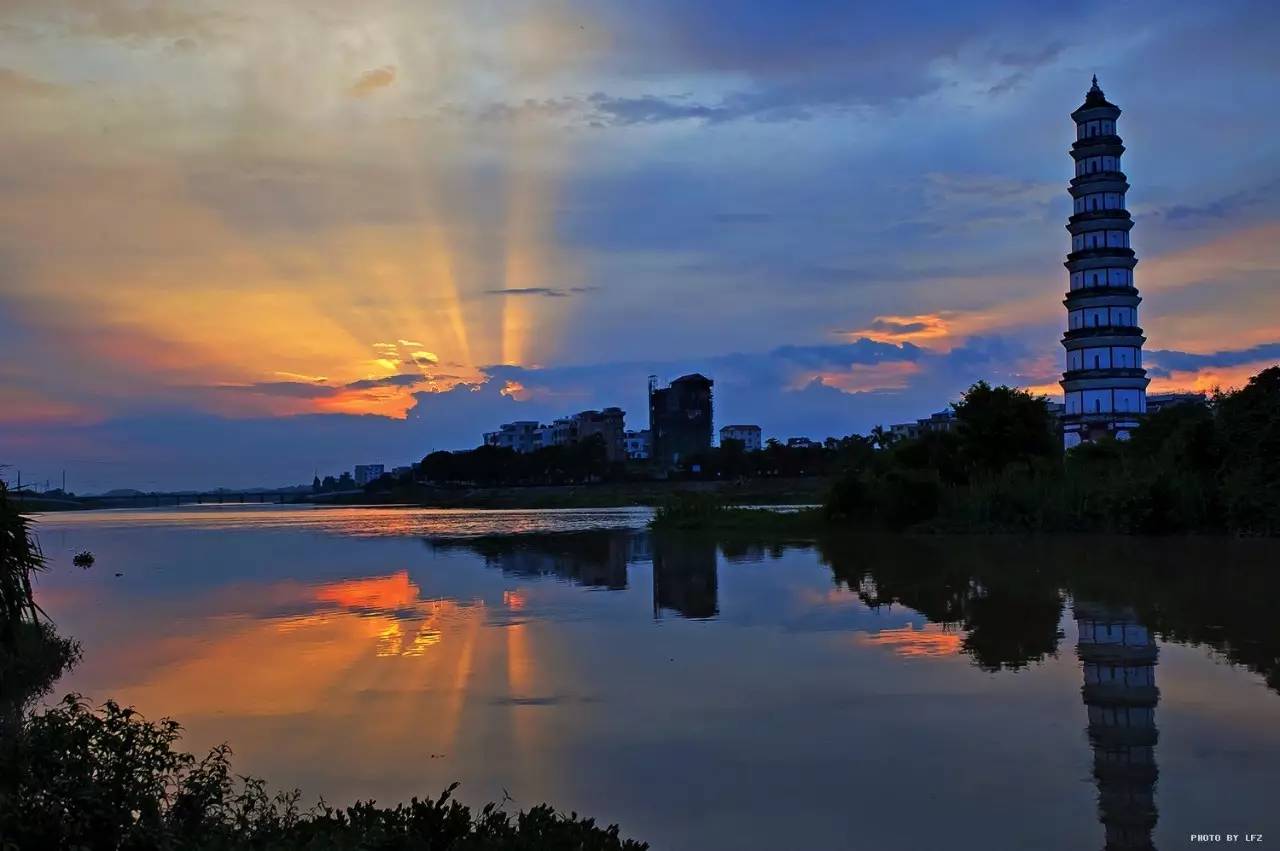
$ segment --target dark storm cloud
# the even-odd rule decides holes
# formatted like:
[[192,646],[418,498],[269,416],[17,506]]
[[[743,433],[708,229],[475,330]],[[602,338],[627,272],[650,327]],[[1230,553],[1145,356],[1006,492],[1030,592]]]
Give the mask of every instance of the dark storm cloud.
[[1197,226],[1212,222],[1222,222],[1244,218],[1261,213],[1274,216],[1280,213],[1280,177],[1200,203],[1178,203],[1146,211],[1145,215],[1178,226]]
[[[219,392],[230,393],[244,393],[285,398],[314,399],[333,397],[344,390],[364,390],[382,387],[410,387],[429,382],[433,377],[418,373],[403,373],[382,377],[356,380],[343,384],[331,384],[322,379],[311,381],[285,381],[263,382],[239,385],[222,385],[214,389]],[[203,388],[189,388],[198,391]]]
[[322,382],[277,381],[279,382],[262,382],[246,385],[229,385],[216,388],[220,391],[227,392],[249,392],[262,395],[292,398],[323,398],[333,395],[335,388]]
[[577,286],[565,288],[535,287],[504,288],[485,290],[483,294],[491,296],[536,296],[552,298],[565,298],[577,294],[581,294],[596,291],[599,287],[589,286]]
[[1280,342],[1274,342],[1236,350],[1226,350],[1210,353],[1193,353],[1170,350],[1151,350],[1144,353],[1144,363],[1149,374],[1155,377],[1168,377],[1173,371],[1190,372],[1208,368],[1217,368],[1237,366],[1261,362],[1272,361],[1280,362]]
[[369,389],[377,387],[408,387],[424,383],[430,379],[421,373],[404,373],[373,379],[365,379],[349,382],[343,386],[347,389]]

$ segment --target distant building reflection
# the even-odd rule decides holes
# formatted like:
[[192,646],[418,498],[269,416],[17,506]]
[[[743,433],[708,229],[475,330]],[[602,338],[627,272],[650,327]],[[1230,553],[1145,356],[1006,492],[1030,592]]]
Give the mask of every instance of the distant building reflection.
[[1132,608],[1079,601],[1073,607],[1079,633],[1078,654],[1083,667],[1084,683],[1082,692],[1088,715],[1088,735],[1094,758],[1094,776],[1097,783],[1099,817],[1105,829],[1107,851],[1141,851],[1154,848],[1152,834],[1157,818],[1154,789],[1158,774],[1154,751],[1159,736],[1153,715],[1160,695],[1154,681],[1158,649],[1147,627],[1139,622]]
[[427,541],[433,549],[444,551],[462,549],[471,551],[482,557],[487,567],[500,569],[504,574],[522,577],[552,576],[586,587],[622,590],[628,587],[627,565],[631,554],[631,534],[624,531],[590,531],[510,536],[448,539],[438,538]]
[[586,587],[622,590],[628,587],[628,564],[652,561],[654,618],[660,618],[664,611],[695,620],[718,616],[717,541],[711,537],[695,535],[654,535],[646,531],[624,530],[598,530],[593,531],[484,537],[426,539],[434,551],[466,550],[481,557],[487,567],[499,569],[507,575],[530,578],[553,577]]
[[661,618],[663,610],[672,611],[684,617],[698,619],[712,618],[718,616],[717,543],[712,537],[693,535],[656,535],[652,537],[653,577],[653,612],[655,618]]

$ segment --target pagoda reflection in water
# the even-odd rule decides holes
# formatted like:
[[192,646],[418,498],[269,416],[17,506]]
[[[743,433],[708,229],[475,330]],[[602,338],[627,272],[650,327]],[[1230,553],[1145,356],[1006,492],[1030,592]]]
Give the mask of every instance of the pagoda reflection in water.
[[1093,753],[1093,773],[1097,784],[1099,817],[1105,828],[1105,851],[1140,851],[1154,848],[1151,835],[1158,818],[1154,795],[1158,771],[1154,753],[1158,737],[1154,714],[1159,695],[1155,680],[1158,649],[1147,627],[1138,621],[1132,608],[1077,601],[1073,608],[1079,634],[1078,651],[1084,673],[1083,698],[1088,714],[1088,736]]

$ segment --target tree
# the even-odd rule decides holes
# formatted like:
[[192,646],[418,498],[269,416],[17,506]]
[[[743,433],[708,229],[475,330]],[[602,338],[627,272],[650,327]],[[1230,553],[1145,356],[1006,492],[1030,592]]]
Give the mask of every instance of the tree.
[[1239,531],[1257,534],[1280,534],[1280,366],[1273,366],[1252,377],[1243,389],[1218,396],[1215,400],[1224,456],[1223,483],[1230,525]]
[[890,446],[897,440],[897,436],[887,430],[881,425],[875,425],[870,432],[870,439],[876,448],[880,449],[884,449]]
[[1035,396],[1028,392],[1003,385],[993,388],[983,380],[969,387],[961,401],[953,405],[957,422],[956,429],[961,455],[965,464],[971,471],[981,473],[998,473],[1013,464],[1024,464],[1030,467],[1037,460],[1053,457],[1059,452],[1056,430],[1044,397]]

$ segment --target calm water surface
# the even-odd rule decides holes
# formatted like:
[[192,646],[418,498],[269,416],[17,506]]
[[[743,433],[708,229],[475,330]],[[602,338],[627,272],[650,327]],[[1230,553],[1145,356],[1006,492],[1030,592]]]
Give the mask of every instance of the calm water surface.
[[[456,779],[468,804],[511,796],[520,808],[542,801],[593,816],[661,849],[993,849],[1186,848],[1191,833],[1263,833],[1264,847],[1280,847],[1280,548],[1265,542],[864,538],[789,544],[644,532],[645,510],[497,511],[264,507],[46,514],[37,528],[55,570],[41,579],[37,597],[63,630],[84,642],[85,659],[56,690],[118,700],[184,722],[190,750],[231,742],[239,769],[334,803],[434,795]],[[93,550],[98,564],[86,573],[69,566],[73,553]]]

